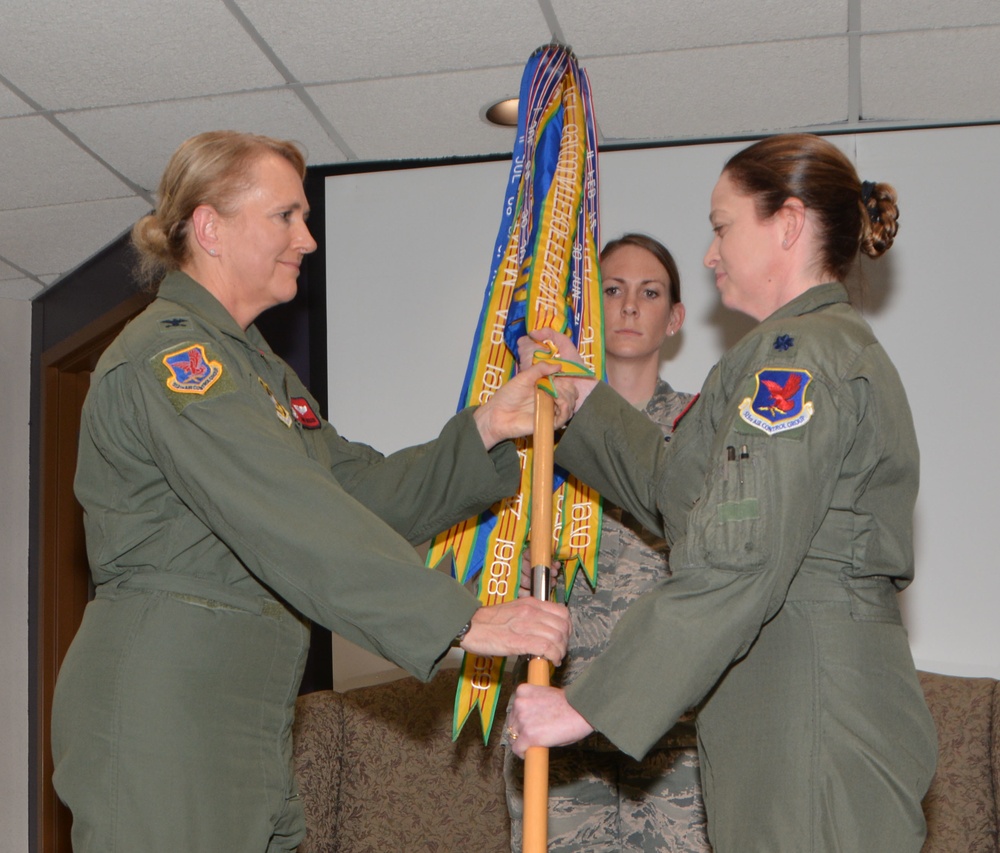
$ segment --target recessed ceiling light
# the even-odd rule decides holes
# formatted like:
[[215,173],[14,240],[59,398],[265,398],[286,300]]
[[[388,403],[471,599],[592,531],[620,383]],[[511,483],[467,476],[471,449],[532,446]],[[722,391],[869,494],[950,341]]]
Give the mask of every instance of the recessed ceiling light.
[[496,125],[506,127],[516,127],[518,122],[518,98],[509,98],[495,103],[485,109],[484,118],[489,122]]

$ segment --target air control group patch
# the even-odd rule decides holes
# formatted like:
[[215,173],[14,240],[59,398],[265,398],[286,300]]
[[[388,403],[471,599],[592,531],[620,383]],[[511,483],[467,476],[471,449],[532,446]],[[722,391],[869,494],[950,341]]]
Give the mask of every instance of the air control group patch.
[[756,388],[752,397],[747,397],[740,403],[739,410],[740,417],[743,422],[768,434],[773,435],[800,427],[807,423],[814,413],[813,402],[805,402],[805,392],[812,379],[811,374],[807,370],[784,369],[762,369],[756,373]]
[[169,389],[177,393],[187,393],[204,395],[222,375],[223,369],[221,362],[209,360],[204,345],[196,344],[166,355],[161,359],[170,372],[166,384]]
[[186,343],[181,348],[169,351],[165,354],[153,356],[151,360],[153,370],[163,383],[162,387],[166,389],[168,398],[178,413],[190,403],[220,395],[235,390],[235,386],[220,358],[214,355],[206,343]]

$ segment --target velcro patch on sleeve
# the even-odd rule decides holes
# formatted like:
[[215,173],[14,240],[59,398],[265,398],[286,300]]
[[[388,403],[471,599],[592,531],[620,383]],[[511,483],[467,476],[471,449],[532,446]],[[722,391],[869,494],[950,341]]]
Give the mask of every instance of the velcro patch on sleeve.
[[766,368],[756,372],[756,386],[753,396],[744,398],[739,407],[739,416],[742,423],[771,435],[789,431],[804,426],[814,414],[814,403],[805,401],[806,391],[813,377],[807,370]]
[[208,345],[203,343],[188,343],[177,349],[173,349],[164,354],[158,354],[151,359],[154,371],[161,380],[168,398],[179,413],[190,403],[202,399],[209,399],[235,390],[235,384],[219,357],[213,354]]

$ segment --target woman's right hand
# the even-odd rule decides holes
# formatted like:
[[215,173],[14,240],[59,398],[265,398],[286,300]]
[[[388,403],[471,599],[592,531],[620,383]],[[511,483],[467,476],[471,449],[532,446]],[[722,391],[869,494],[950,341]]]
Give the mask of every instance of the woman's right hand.
[[570,615],[567,606],[533,598],[519,598],[500,604],[481,607],[474,613],[468,630],[459,644],[464,651],[491,656],[530,655],[545,657],[558,667],[566,653],[571,629]]
[[[484,403],[474,410],[473,417],[486,449],[490,449],[500,441],[532,434],[534,425],[536,384],[544,377],[551,376],[559,371],[559,364],[541,362],[520,371],[503,385]],[[575,411],[576,383],[565,377],[553,379],[558,395],[554,400],[554,423],[557,429],[565,424]]]

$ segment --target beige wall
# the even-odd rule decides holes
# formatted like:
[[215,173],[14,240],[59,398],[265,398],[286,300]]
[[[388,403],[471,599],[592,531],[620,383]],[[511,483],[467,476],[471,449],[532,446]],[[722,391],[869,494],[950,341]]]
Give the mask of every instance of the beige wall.
[[30,349],[31,335],[31,302],[0,299],[0,387],[3,391],[0,406],[0,488],[2,492],[2,510],[0,514],[0,686],[0,798],[0,825],[3,829],[3,846],[11,851],[28,849],[28,585]]

